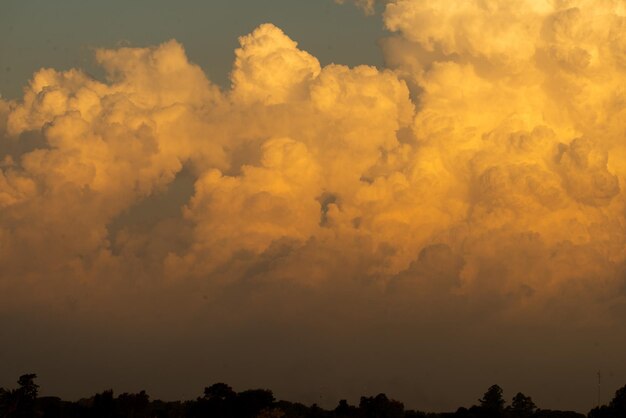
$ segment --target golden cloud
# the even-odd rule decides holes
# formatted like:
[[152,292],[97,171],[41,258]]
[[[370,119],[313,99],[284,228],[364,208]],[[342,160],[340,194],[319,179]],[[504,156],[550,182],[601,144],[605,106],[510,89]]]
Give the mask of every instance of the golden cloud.
[[[623,279],[626,239],[624,180],[626,174],[624,60],[624,9],[620,1],[484,1],[396,0],[385,3],[384,23],[394,35],[382,42],[389,68],[324,66],[275,26],[266,23],[240,39],[229,88],[221,91],[186,57],[182,45],[173,40],[155,47],[99,50],[95,56],[107,75],[105,82],[94,79],[77,69],[61,72],[45,68],[35,74],[20,101],[0,103],[3,154],[0,169],[0,282],[2,306],[8,309],[17,301],[7,290],[41,284],[37,299],[49,304],[79,283],[114,294],[117,284],[127,281],[174,286],[178,283],[201,282],[214,289],[240,281],[287,282],[306,288],[348,285],[358,277],[385,292],[401,289],[428,305],[429,296],[482,300],[488,297],[507,302],[492,306],[514,314],[538,313],[566,293],[607,320],[613,306],[624,302]],[[174,192],[183,173],[190,175],[194,190],[179,203],[177,213],[159,214],[163,201],[150,209],[158,214],[142,225],[140,208]],[[128,213],[135,211],[139,218],[131,222]],[[373,2],[360,2],[371,11]]]

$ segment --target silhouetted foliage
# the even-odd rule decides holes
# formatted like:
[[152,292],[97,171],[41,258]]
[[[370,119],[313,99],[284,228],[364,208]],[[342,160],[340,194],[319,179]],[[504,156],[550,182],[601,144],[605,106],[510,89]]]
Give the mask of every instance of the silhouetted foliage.
[[39,386],[34,383],[34,379],[38,378],[36,374],[26,374],[19,377],[18,381],[19,389],[18,387],[19,395],[23,401],[28,402],[34,402],[37,397],[38,393]]
[[273,406],[274,398],[272,391],[257,389],[255,390],[247,390],[237,394],[234,411],[234,416],[238,418],[255,418],[262,410],[269,409]]
[[39,387],[34,381],[38,375],[35,374],[24,374],[18,378],[18,388],[11,390],[0,388],[0,411],[2,417],[13,418],[31,417],[35,415],[34,409]]
[[609,406],[615,413],[622,414],[621,416],[626,416],[626,385],[621,388],[617,390],[614,397]]
[[115,406],[113,396],[113,390],[106,390],[101,393],[94,396],[91,408],[93,412],[93,416],[99,418],[113,418],[115,414]]
[[536,406],[530,397],[519,392],[513,397],[512,401],[511,406],[507,407],[507,416],[513,418],[532,418],[537,408]]
[[2,417],[7,417],[11,414],[15,407],[15,404],[12,391],[3,389],[5,388],[0,388],[0,413]]
[[218,418],[224,418],[233,416],[234,412],[236,398],[237,394],[230,386],[224,383],[217,383],[205,388],[203,397],[198,398],[196,403],[190,407],[190,416],[195,417],[203,417],[208,416]]
[[292,418],[307,418],[311,416],[310,412],[310,408],[300,403],[294,403],[286,401],[279,401],[275,403],[275,406],[285,413],[285,417]]
[[505,402],[503,398],[503,392],[499,385],[492,385],[483,396],[483,398],[479,400],[481,409],[484,416],[489,417],[499,417],[503,416]]
[[340,400],[338,406],[334,410],[334,416],[338,418],[347,418],[358,417],[359,412],[359,408],[351,405],[344,399]]
[[366,418],[400,418],[404,416],[404,405],[400,402],[388,399],[385,394],[381,393],[374,397],[361,397],[359,406],[362,416]]
[[119,396],[116,401],[116,408],[119,415],[132,418],[149,418],[150,416],[149,405],[150,407],[149,397],[143,389],[140,393],[136,394],[124,393]]
[[204,389],[204,399],[208,400],[212,400],[224,402],[231,401],[237,396],[236,392],[228,385],[224,383],[216,383]]
[[588,417],[591,418],[622,418],[626,417],[626,385],[621,388],[617,390],[614,397],[611,401],[608,406],[604,405],[593,409],[589,412]]
[[[530,397],[518,392],[512,399],[511,405],[505,408],[502,388],[497,385],[491,386],[479,401],[479,405],[458,408],[455,412],[429,413],[404,409],[403,403],[389,398],[383,393],[373,396],[362,396],[358,406],[351,405],[346,399],[340,400],[334,409],[326,410],[315,404],[310,406],[282,400],[276,401],[271,390],[256,389],[237,392],[226,383],[217,383],[204,388],[203,394],[194,400],[169,402],[151,399],[144,390],[137,393],[123,393],[116,397],[113,390],[106,390],[91,397],[74,402],[64,401],[57,397],[38,397],[39,387],[35,382],[36,374],[24,374],[18,380],[18,387],[14,389],[0,388],[0,418],[490,418],[494,417],[511,418],[586,418],[581,413],[538,409]],[[591,409],[587,418],[626,418],[626,385],[618,390],[610,404]]]

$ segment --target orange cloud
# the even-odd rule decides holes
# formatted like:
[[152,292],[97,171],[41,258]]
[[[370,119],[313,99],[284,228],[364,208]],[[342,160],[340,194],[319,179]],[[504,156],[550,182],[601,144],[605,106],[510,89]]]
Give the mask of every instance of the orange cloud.
[[[393,35],[382,43],[389,68],[323,66],[275,26],[266,23],[240,39],[228,90],[219,90],[185,54],[182,46],[173,40],[155,47],[100,50],[95,56],[108,75],[105,81],[96,81],[79,70],[39,70],[18,102],[0,101],[0,140],[5,151],[0,157],[0,310],[18,309],[25,295],[54,311],[57,300],[91,288],[91,311],[103,310],[132,284],[153,293],[200,290],[217,305],[220,293],[231,286],[292,286],[299,292],[354,295],[356,302],[338,314],[351,318],[375,300],[403,318],[451,317],[468,322],[493,315],[512,324],[537,320],[616,324],[623,320],[626,231],[624,181],[626,174],[624,62],[624,10],[620,1],[485,1],[395,0],[386,3],[383,20]],[[179,197],[177,190],[185,174],[192,180],[191,195]],[[205,302],[178,302],[175,309],[192,313]],[[175,214],[162,209],[173,196],[178,196]],[[286,302],[276,309],[298,312],[298,302]],[[238,315],[255,315],[255,306],[247,306]],[[142,223],[148,209],[157,214]],[[358,2],[371,11],[374,2]]]

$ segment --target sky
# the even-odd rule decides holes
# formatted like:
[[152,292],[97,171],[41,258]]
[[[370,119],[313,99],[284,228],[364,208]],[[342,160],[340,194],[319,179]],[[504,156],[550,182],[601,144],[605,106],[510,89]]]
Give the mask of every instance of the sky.
[[182,2],[8,1],[1,3],[0,34],[0,386],[12,387],[19,374],[37,372],[43,394],[76,399],[113,387],[118,393],[143,390],[158,399],[193,399],[212,383],[223,381],[237,389],[270,388],[277,398],[329,406],[382,392],[420,410],[445,411],[475,404],[490,385],[498,383],[509,401],[520,390],[542,407],[586,412],[598,402],[597,371],[602,372],[601,402],[626,383],[626,193],[626,3],[622,0],[353,0]]
[[224,87],[229,87],[229,77],[238,37],[250,32],[260,24],[270,22],[280,27],[297,39],[301,47],[312,53],[324,64],[334,62],[353,66],[361,64],[381,66],[384,60],[376,42],[385,34],[384,26],[379,18],[356,13],[354,7],[339,7],[331,0],[266,0],[262,2],[246,0],[213,1],[187,0],[174,3],[168,0],[106,1],[62,0],[53,2],[45,0],[3,0],[0,16],[0,56],[2,60],[0,75],[0,92],[5,98],[18,99],[33,73],[43,67],[65,70],[78,67],[95,77],[102,77],[105,73],[95,64],[94,51],[99,48],[113,48],[123,46],[152,46],[174,38],[183,45],[189,60],[201,66],[211,80]]

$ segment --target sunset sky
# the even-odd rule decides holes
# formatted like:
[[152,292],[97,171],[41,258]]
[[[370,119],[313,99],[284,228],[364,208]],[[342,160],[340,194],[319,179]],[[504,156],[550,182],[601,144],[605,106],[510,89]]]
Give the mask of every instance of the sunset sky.
[[272,388],[276,397],[327,407],[382,392],[420,410],[443,411],[473,405],[494,382],[503,387],[507,401],[520,390],[542,407],[586,412],[597,403],[597,372],[602,373],[601,400],[607,402],[626,377],[626,0],[372,0],[86,1],[2,0],[0,12],[0,386],[12,387],[19,374],[37,372],[44,394],[77,399],[111,387],[117,392],[146,390],[155,399],[193,399],[209,384],[223,380],[237,389]]

